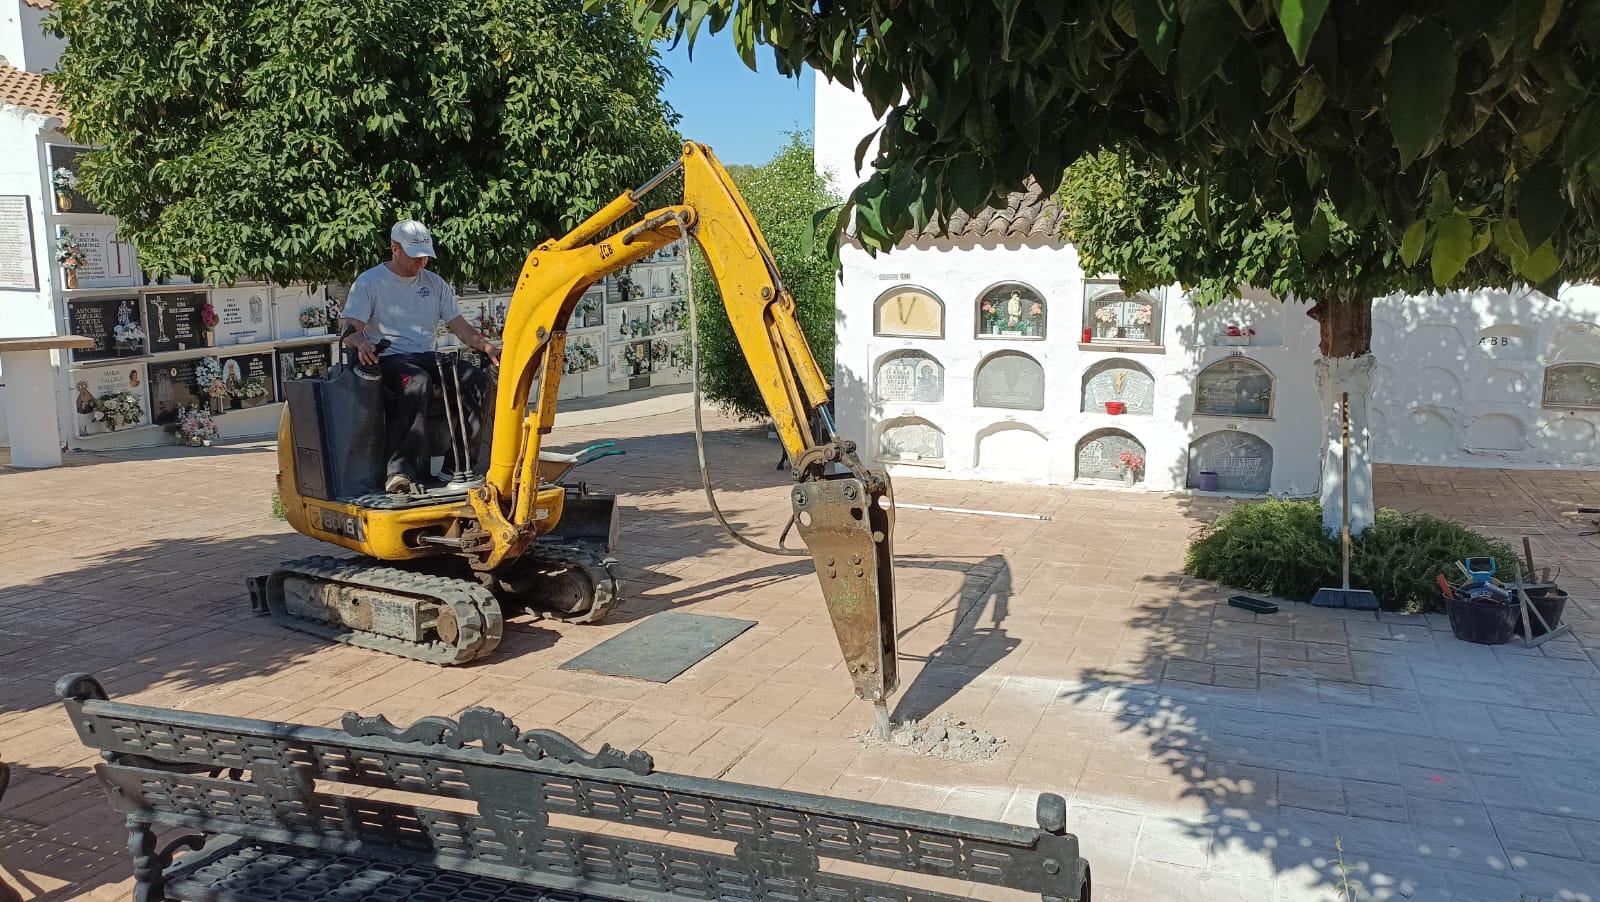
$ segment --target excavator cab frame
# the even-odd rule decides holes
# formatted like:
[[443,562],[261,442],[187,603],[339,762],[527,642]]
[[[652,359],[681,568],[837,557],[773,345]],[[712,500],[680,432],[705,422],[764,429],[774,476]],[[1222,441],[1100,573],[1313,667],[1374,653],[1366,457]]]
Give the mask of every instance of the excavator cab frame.
[[[545,242],[528,254],[506,311],[489,464],[481,484],[458,497],[391,510],[353,502],[303,497],[296,489],[293,425],[287,411],[280,433],[280,489],[289,522],[300,532],[389,562],[451,555],[464,559],[485,585],[537,549],[540,539],[558,528],[570,492],[541,476],[540,449],[553,426],[569,321],[586,289],[604,277],[688,236],[700,246],[717,284],[733,330],[792,465],[791,506],[798,532],[810,551],[857,696],[880,703],[898,686],[895,651],[892,491],[887,475],[864,467],[852,442],[833,435],[830,381],[814,357],[796,319],[794,302],[749,208],[709,148],[689,141],[678,160],[639,188],[623,194],[561,238]],[[684,202],[651,210],[630,227],[621,223],[640,208],[643,197],[681,171]]]

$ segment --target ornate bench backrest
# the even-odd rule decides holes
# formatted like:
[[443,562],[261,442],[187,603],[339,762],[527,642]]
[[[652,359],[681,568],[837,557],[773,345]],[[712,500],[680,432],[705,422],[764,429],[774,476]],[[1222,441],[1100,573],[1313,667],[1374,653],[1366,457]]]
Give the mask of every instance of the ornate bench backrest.
[[[1039,829],[655,772],[649,754],[604,748],[591,754],[556,732],[520,729],[492,708],[469,708],[457,719],[425,718],[402,730],[382,719],[346,714],[341,731],[108,702],[101,684],[87,675],[70,675],[56,685],[82,741],[106,759],[96,769],[118,809],[140,821],[350,853],[375,850],[460,871],[641,902],[669,899],[815,899],[837,902],[894,900],[952,902],[964,881],[1037,893],[1046,901],[1077,900],[1086,869],[1075,837],[1064,830],[1065,802],[1053,793],[1040,796]],[[911,888],[849,873],[854,865],[950,878],[950,892]]]

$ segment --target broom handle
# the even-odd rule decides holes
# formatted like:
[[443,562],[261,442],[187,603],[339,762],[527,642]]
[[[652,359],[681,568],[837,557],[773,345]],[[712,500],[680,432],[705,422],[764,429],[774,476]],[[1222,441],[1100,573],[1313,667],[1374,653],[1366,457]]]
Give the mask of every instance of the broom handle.
[[1342,476],[1341,480],[1342,498],[1341,512],[1342,526],[1342,588],[1347,591],[1351,588],[1349,575],[1351,552],[1351,544],[1349,524],[1349,493],[1348,482],[1349,468],[1348,463],[1349,439],[1348,392],[1342,393],[1341,412],[1342,427],[1341,432],[1341,462]]

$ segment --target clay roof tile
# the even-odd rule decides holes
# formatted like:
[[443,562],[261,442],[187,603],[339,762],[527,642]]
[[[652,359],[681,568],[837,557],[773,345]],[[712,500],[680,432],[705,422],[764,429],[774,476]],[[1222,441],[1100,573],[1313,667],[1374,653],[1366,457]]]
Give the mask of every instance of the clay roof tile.
[[18,107],[45,116],[67,121],[68,113],[56,91],[43,83],[42,75],[13,67],[4,57],[0,57],[0,104]]
[[959,210],[947,217],[936,214],[918,236],[923,239],[940,238],[994,238],[1009,239],[1032,238],[1056,238],[1059,234],[1063,210],[1058,199],[1044,194],[1038,183],[1030,179],[1024,190],[1009,193],[1005,208],[987,207],[973,216]]

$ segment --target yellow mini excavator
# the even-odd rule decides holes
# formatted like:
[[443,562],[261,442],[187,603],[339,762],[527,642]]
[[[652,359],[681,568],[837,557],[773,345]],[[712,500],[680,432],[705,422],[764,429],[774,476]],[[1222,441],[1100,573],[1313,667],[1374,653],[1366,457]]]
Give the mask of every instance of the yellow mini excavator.
[[[589,285],[687,235],[702,248],[732,325],[792,466],[792,521],[811,556],[857,695],[880,705],[896,687],[891,488],[886,474],[864,468],[852,442],[833,435],[829,378],[820,369],[795,319],[794,304],[750,211],[709,148],[688,142],[676,162],[636,190],[625,193],[563,237],[543,243],[528,255],[506,312],[499,372],[487,418],[487,468],[482,477],[466,473],[440,486],[409,496],[382,493],[382,388],[358,366],[336,366],[328,378],[290,381],[279,436],[279,490],[288,521],[298,532],[359,553],[350,557],[320,556],[289,562],[249,581],[253,604],[281,624],[333,640],[441,664],[460,664],[488,655],[500,640],[503,610],[532,610],[571,621],[598,621],[621,600],[613,551],[616,539],[616,499],[559,483],[567,468],[592,458],[540,452],[554,419],[569,318]],[[657,209],[626,225],[645,195],[681,171],[683,203]]]

